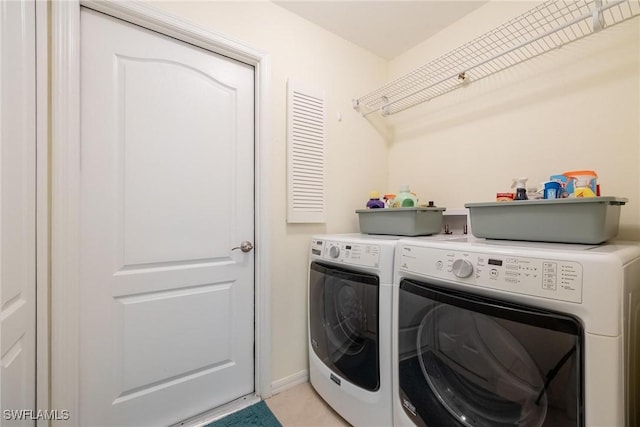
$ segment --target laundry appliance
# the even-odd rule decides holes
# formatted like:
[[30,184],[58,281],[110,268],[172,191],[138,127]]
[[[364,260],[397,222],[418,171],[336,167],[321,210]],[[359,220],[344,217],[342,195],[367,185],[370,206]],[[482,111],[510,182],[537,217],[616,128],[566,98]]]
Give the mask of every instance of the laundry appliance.
[[389,236],[372,236],[361,234],[313,236],[310,251],[308,294],[309,356],[310,382],[319,395],[346,420],[354,426],[388,426],[392,425],[391,342],[391,318],[394,251],[399,237]]
[[400,426],[599,426],[640,426],[640,242],[615,242],[596,246],[486,240],[463,238],[444,241],[414,239],[399,240],[396,250],[392,352],[393,368],[393,404],[394,424]]

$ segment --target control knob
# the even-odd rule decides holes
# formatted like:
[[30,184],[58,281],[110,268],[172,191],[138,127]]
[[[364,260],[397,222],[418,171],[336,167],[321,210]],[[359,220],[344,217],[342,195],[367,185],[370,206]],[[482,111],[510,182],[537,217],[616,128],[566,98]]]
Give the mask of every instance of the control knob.
[[469,260],[463,259],[457,259],[453,261],[452,267],[452,271],[455,276],[459,278],[465,278],[470,276],[473,272],[473,264]]
[[329,250],[329,254],[331,258],[338,258],[340,254],[340,250],[338,246],[331,246]]

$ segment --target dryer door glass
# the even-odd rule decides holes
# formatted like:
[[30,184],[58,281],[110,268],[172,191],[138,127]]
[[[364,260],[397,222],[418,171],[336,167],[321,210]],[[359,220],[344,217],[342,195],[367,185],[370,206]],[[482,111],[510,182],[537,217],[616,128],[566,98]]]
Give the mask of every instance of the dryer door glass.
[[379,388],[379,349],[378,334],[379,278],[374,275],[357,272],[312,261],[310,270],[309,293],[309,322],[311,347],[324,364],[344,379],[366,390],[374,391]]
[[580,322],[569,316],[441,288],[406,279],[401,282],[399,297],[399,342],[400,356],[399,377],[401,398],[407,414],[421,425],[507,426],[583,426],[582,389],[582,348],[583,334]]

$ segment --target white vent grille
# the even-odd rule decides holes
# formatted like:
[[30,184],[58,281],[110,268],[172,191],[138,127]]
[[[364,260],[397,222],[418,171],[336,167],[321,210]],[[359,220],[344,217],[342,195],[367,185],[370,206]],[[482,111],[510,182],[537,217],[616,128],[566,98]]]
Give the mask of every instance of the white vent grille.
[[325,222],[326,218],[325,187],[325,106],[324,93],[319,90],[311,90],[300,86],[294,82],[288,80],[288,115],[287,128],[288,150],[288,204],[287,221],[291,223],[314,223]]

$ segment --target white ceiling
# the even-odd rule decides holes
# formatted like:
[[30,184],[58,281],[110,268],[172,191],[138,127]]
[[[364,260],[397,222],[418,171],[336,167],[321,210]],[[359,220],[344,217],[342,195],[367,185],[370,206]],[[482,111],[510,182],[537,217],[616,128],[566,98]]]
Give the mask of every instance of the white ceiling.
[[447,26],[486,3],[486,0],[423,0],[403,1],[399,0],[355,1],[305,0],[272,1],[278,5],[357,45],[366,49],[383,58],[390,60],[420,43]]

